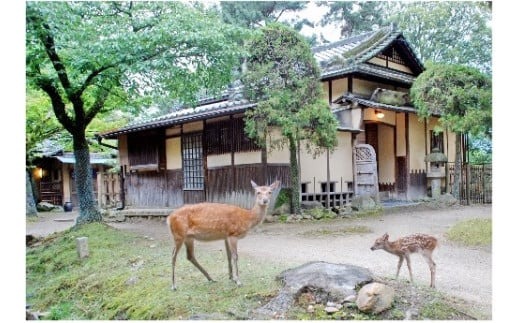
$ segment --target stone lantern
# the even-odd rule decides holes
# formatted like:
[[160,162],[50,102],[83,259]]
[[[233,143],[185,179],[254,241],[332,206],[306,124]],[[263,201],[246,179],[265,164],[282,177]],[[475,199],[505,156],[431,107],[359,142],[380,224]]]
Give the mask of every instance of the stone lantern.
[[445,165],[447,161],[447,156],[440,152],[439,148],[434,148],[430,154],[426,155],[425,162],[429,163],[429,172],[427,173],[427,177],[430,181],[431,184],[432,198],[436,198],[440,197],[441,193],[441,179],[445,177],[445,174],[441,171],[441,167]]

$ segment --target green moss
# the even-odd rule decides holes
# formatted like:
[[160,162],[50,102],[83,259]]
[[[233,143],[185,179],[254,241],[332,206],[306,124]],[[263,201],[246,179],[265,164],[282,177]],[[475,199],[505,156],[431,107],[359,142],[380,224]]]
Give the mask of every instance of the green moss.
[[290,204],[291,194],[291,189],[287,188],[282,188],[279,193],[275,203],[275,208],[277,208],[285,204]]

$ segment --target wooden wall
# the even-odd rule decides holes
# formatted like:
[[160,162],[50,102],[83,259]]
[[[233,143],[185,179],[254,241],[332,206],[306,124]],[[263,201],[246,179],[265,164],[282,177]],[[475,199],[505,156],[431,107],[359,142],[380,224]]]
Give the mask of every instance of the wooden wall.
[[138,207],[159,208],[164,207],[177,207],[183,205],[182,175],[182,171],[176,170],[166,170],[164,171],[137,172],[127,174],[125,181],[125,187],[126,191],[125,198],[125,203],[127,206]]
[[284,187],[289,186],[289,166],[268,164],[265,168],[266,180],[264,180],[264,167],[261,163],[251,165],[239,165],[234,167],[228,166],[209,169],[207,175],[206,187],[204,191],[184,191],[182,187],[182,170],[174,170],[139,172],[133,172],[126,175],[125,182],[126,193],[125,200],[127,206],[138,208],[160,208],[167,207],[176,208],[185,204],[196,203],[205,201],[212,202],[229,203],[247,208],[251,207],[254,196],[250,180],[254,181],[259,185],[270,184],[279,179]]

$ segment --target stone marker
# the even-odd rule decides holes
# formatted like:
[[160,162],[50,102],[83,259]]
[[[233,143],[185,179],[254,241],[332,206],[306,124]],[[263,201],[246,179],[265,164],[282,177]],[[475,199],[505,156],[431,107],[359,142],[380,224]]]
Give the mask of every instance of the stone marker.
[[77,249],[79,258],[81,259],[85,258],[89,256],[88,243],[88,238],[86,237],[79,237],[76,239],[77,243]]

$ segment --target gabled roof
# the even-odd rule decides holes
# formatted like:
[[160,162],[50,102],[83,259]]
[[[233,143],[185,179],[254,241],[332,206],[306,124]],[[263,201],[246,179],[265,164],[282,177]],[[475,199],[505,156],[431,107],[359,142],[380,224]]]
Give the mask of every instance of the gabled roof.
[[[424,71],[424,67],[413,50],[400,31],[396,31],[391,27],[386,27],[378,30],[362,34],[332,43],[316,47],[312,51],[322,70],[321,78],[324,79],[348,73],[357,72],[364,72],[371,69],[371,74],[383,73],[382,76],[386,76],[385,73],[391,73],[392,76],[407,82],[413,81],[414,77]],[[372,64],[367,64],[367,61],[379,54],[390,46],[394,46],[410,65],[414,75],[410,75],[402,72],[381,68],[377,71],[373,70],[376,66]]]
[[[324,45],[313,48],[314,55],[322,70],[321,80],[328,79],[347,74],[356,73],[408,85],[412,85],[416,75],[420,74],[425,68],[415,54],[412,48],[404,38],[401,32],[396,31],[391,27],[386,27],[375,31],[369,32]],[[227,89],[226,94],[217,99],[201,100],[195,108],[181,109],[149,120],[132,123],[125,127],[99,134],[103,138],[115,138],[119,135],[150,129],[166,127],[187,122],[201,120],[212,117],[242,112],[257,105],[244,99],[239,95],[235,95],[240,88]],[[394,46],[407,61],[414,75],[368,63],[366,62],[389,47]]]

